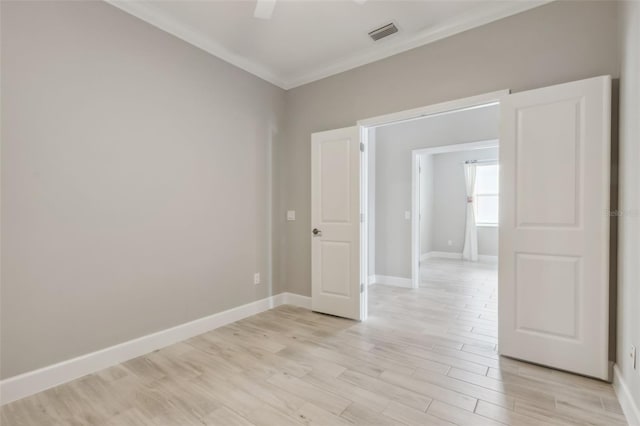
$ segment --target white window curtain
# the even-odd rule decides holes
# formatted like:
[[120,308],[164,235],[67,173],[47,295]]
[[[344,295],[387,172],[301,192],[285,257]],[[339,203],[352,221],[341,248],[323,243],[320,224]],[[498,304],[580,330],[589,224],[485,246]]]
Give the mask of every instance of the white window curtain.
[[466,227],[464,244],[462,256],[463,260],[477,261],[478,259],[477,234],[474,199],[476,175],[476,164],[470,163],[466,163],[464,166],[467,199],[466,222]]

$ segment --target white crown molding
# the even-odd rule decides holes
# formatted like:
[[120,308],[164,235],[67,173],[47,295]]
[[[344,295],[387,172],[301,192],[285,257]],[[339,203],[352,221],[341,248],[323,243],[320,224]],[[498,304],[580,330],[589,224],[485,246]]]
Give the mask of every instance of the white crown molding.
[[276,73],[264,66],[255,62],[251,61],[244,57],[233,53],[215,41],[201,34],[186,27],[174,19],[156,10],[146,2],[121,0],[104,0],[105,2],[134,16],[207,52],[216,57],[275,85],[282,88],[286,88],[286,83],[278,77]]
[[325,78],[366,64],[380,60],[488,23],[538,7],[555,0],[504,1],[497,9],[486,10],[478,9],[440,26],[420,32],[409,38],[394,38],[372,46],[365,52],[343,58],[312,72],[296,76],[285,77],[272,69],[228,50],[214,40],[184,26],[174,19],[156,10],[146,2],[119,0],[104,0],[108,3],[229,63],[273,84],[283,89],[287,90]]
[[281,305],[288,304],[310,309],[311,303],[310,297],[285,292],[173,327],[58,363],[0,381],[0,406],[48,389],[151,352],[259,313],[263,312]]
[[500,8],[487,11],[481,10],[469,13],[440,26],[422,31],[409,38],[396,38],[386,41],[386,45],[374,45],[368,51],[341,59],[328,66],[296,78],[284,79],[287,83],[285,89],[291,89],[306,84],[380,60],[445,38],[492,22],[513,15],[550,3],[555,0],[533,0],[531,1],[506,1],[502,3]]

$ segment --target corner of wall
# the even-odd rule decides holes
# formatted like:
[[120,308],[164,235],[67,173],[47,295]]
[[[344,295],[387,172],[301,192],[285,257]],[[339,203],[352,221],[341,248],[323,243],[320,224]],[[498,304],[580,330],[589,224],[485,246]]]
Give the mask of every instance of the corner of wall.
[[640,114],[640,3],[636,1],[623,1],[618,4],[619,19],[620,89],[619,93],[618,198],[617,217],[618,233],[617,252],[617,364],[615,369],[614,385],[627,419],[632,424],[640,424],[640,366],[634,367],[628,354],[631,346],[640,347],[640,265],[638,261],[640,254],[640,174],[637,165],[640,160],[640,123],[637,118]]

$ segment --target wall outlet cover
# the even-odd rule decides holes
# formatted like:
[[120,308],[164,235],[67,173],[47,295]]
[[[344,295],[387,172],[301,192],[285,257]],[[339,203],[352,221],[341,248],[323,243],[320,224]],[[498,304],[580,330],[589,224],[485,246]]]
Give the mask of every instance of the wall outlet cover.
[[260,273],[255,273],[254,276],[254,284],[256,285],[260,284]]
[[292,210],[288,210],[290,211],[287,211],[287,221],[295,221],[296,219],[296,211]]

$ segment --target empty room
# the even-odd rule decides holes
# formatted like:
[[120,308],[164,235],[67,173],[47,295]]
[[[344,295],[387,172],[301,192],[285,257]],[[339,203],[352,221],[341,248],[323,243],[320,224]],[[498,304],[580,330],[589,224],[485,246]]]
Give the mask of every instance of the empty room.
[[526,425],[640,425],[640,0],[0,0],[0,422],[1,426],[62,425]]

